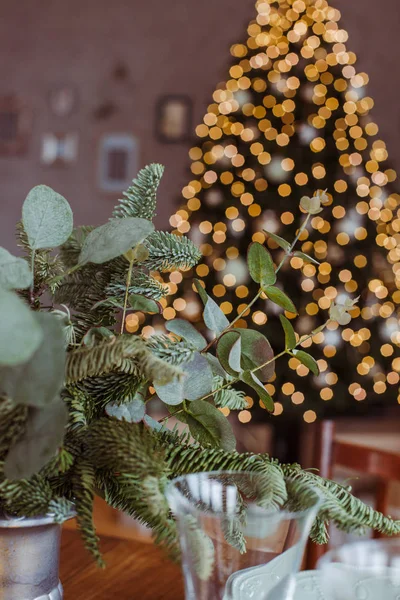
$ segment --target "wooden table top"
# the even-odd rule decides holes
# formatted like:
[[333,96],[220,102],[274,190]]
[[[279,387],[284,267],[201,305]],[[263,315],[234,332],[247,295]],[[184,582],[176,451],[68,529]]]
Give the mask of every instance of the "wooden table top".
[[77,531],[64,530],[62,535],[60,569],[60,578],[64,588],[64,600],[110,600],[114,598],[120,600],[184,600],[183,584],[180,567],[174,564],[167,559],[161,550],[150,544],[138,541],[105,537],[101,537],[101,548],[106,565],[106,569],[99,569],[95,564],[83,545],[80,535]]

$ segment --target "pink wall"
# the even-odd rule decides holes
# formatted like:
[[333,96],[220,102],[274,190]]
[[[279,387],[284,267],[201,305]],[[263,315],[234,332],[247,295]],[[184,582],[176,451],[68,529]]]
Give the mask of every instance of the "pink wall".
[[[216,83],[225,76],[230,44],[244,39],[246,26],[254,14],[252,0],[148,0],[144,2],[121,0],[2,0],[0,26],[0,95],[16,93],[25,98],[33,110],[33,132],[27,156],[17,158],[0,158],[0,244],[13,249],[13,224],[19,217],[21,204],[28,190],[37,183],[46,183],[67,197],[73,207],[76,223],[99,223],[108,218],[116,196],[98,192],[96,178],[97,141],[104,132],[130,132],[141,140],[140,165],[156,160],[168,166],[160,195],[159,221],[165,228],[174,203],[187,179],[187,145],[163,145],[154,140],[154,108],[158,95],[166,93],[188,93],[194,100],[194,125],[200,120]],[[400,149],[397,143],[400,111],[398,107],[400,38],[400,8],[396,0],[336,0],[335,4],[343,12],[343,26],[350,31],[350,47],[360,56],[359,67],[371,74],[370,93],[376,100],[376,116],[396,167],[400,169]],[[41,134],[46,131],[77,131],[79,135],[79,159],[73,167],[43,167],[40,163]],[[65,119],[54,117],[48,109],[48,92],[61,84],[74,84],[80,93],[77,110]],[[92,113],[101,102],[114,100],[120,109],[116,116],[104,122],[96,121]],[[119,61],[126,63],[130,71],[130,83],[117,83],[110,75]]]

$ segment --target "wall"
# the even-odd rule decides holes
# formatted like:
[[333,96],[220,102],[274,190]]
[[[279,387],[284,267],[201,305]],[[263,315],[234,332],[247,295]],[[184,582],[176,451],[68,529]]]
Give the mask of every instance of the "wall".
[[[19,217],[21,204],[28,190],[37,183],[46,183],[67,197],[73,207],[76,223],[100,223],[109,217],[116,196],[99,192],[96,186],[96,162],[98,141],[103,132],[130,131],[141,139],[140,166],[152,161],[161,161],[168,167],[160,193],[159,223],[167,227],[169,214],[187,178],[187,145],[162,145],[153,136],[155,103],[160,94],[175,92],[189,94],[194,100],[194,125],[200,120],[216,83],[225,76],[230,44],[244,39],[246,25],[253,15],[253,0],[147,0],[143,3],[123,0],[17,0],[3,0],[0,27],[0,94],[17,93],[26,99],[33,111],[33,133],[28,155],[17,158],[0,158],[0,244],[13,249],[13,224]],[[371,74],[370,93],[376,100],[376,115],[395,162],[400,168],[400,149],[397,145],[399,114],[397,96],[399,88],[398,71],[400,9],[396,0],[380,0],[378,14],[374,0],[336,0],[336,4],[343,12],[343,24],[350,32],[350,47],[360,55],[360,68]],[[72,167],[43,167],[40,163],[41,134],[46,131],[77,131],[80,137],[78,162]],[[48,93],[60,84],[74,84],[80,93],[77,109],[67,119],[58,118],[49,113]],[[108,120],[101,122],[94,118],[93,112],[101,104],[110,100],[117,102],[118,112]],[[115,65],[122,61],[128,66],[130,75],[127,82],[117,82],[111,77]]]

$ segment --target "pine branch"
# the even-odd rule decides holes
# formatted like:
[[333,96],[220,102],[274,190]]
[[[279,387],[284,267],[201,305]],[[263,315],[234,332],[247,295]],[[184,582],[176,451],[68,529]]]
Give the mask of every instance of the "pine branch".
[[100,342],[92,348],[82,347],[70,351],[67,356],[66,373],[66,384],[76,383],[88,378],[106,375],[111,372],[123,372],[136,377],[138,384],[148,381],[166,383],[177,377],[181,377],[183,373],[179,368],[160,359],[148,349],[145,341],[137,336],[127,335],[121,335],[109,341]]
[[146,344],[153,354],[162,360],[173,365],[178,365],[189,362],[194,357],[194,351],[191,345],[189,345],[185,340],[178,341],[162,334],[163,335],[155,335],[148,338]]
[[97,409],[102,409],[109,403],[121,403],[127,398],[132,398],[140,387],[140,383],[134,375],[127,373],[112,372],[106,375],[98,377],[88,378],[83,381],[76,384],[77,388],[82,391],[85,395],[90,397],[92,405]]
[[76,383],[90,377],[94,377],[106,374],[114,370],[134,373],[139,379],[141,375],[140,362],[145,359],[147,351],[146,350],[145,342],[136,336],[124,335],[102,342],[91,348],[85,347],[81,347],[68,353],[66,368],[66,384]]
[[[132,274],[131,282],[129,288],[129,294],[139,294],[155,300],[158,300],[164,297],[168,294],[168,288],[153,277],[138,270]],[[105,291],[106,296],[117,298],[122,304],[126,288],[124,284],[116,281],[115,277],[107,287]]]
[[20,405],[17,406],[10,400],[4,398],[0,400],[0,460],[4,460],[10,448],[17,442],[24,432],[28,411],[28,407]]
[[74,514],[74,505],[71,501],[67,499],[62,497],[58,497],[51,500],[48,507],[48,512],[54,516],[54,521],[61,524],[68,519]]
[[81,458],[76,465],[73,478],[73,490],[74,492],[78,526],[82,534],[85,546],[92,555],[99,566],[104,567],[105,565],[101,557],[99,546],[99,540],[96,534],[93,518],[93,504],[95,493],[95,470],[90,461],[85,458]]
[[155,217],[156,201],[156,194],[164,169],[163,165],[157,164],[150,164],[139,172],[137,178],[133,180],[132,184],[125,193],[123,191],[123,197],[114,209],[113,214],[113,218],[134,217],[139,217],[151,220]]
[[[324,501],[319,513],[321,521],[326,522],[332,520],[338,528],[347,531],[356,531],[368,527],[387,535],[394,535],[400,533],[400,521],[394,521],[373,509],[351,494],[351,488],[347,488],[333,481],[324,479],[313,473],[303,470],[297,465],[284,465],[283,471],[292,481],[287,485],[292,496],[298,495],[298,488],[305,485],[310,488],[315,487],[323,493]],[[325,543],[325,538],[315,540],[320,543]]]
[[[33,293],[36,297],[41,295],[44,291],[48,281],[60,275],[63,271],[63,264],[60,257],[52,255],[50,250],[43,249],[34,251],[34,274]],[[21,222],[18,222],[16,227],[17,241],[18,247],[22,249],[25,255],[24,257],[31,266],[32,260],[32,253],[25,230]],[[60,284],[58,281],[49,285],[51,293],[55,293]],[[19,293],[24,298],[29,299],[29,291],[23,290]]]
[[244,410],[247,406],[247,401],[244,392],[236,389],[230,386],[223,388],[222,387],[226,381],[221,377],[215,376],[213,380],[213,390],[218,390],[213,397],[216,406],[221,407],[226,407],[232,410]]
[[23,480],[15,481],[5,480],[0,483],[0,503],[6,511],[13,515],[29,517],[33,516],[44,515],[48,512],[49,504],[53,497],[53,493],[48,481],[40,475],[36,475],[28,480]]
[[165,272],[169,271],[190,269],[197,264],[201,257],[200,251],[188,238],[165,232],[157,232],[152,233],[145,241],[144,244],[149,253],[149,257],[141,264],[150,270]]

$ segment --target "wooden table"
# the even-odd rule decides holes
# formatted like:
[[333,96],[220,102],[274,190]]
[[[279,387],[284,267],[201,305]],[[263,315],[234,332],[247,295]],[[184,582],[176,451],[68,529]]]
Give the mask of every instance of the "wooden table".
[[107,565],[106,569],[99,569],[83,546],[80,536],[77,531],[63,530],[61,550],[60,578],[64,588],[64,600],[144,600],[184,600],[183,584],[180,567],[174,564],[167,559],[161,550],[150,544],[137,541],[107,537],[101,537],[101,547],[104,559]]

